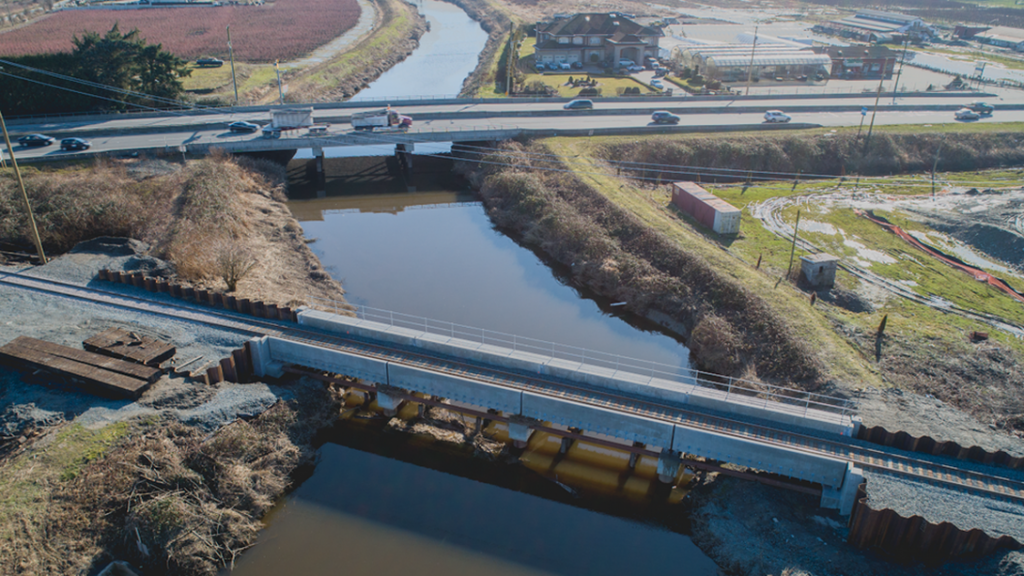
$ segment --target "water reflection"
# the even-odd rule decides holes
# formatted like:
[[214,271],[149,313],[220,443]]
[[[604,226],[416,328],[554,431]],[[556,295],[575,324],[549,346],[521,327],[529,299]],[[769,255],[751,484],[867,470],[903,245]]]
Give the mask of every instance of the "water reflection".
[[611,575],[685,572],[689,576],[716,575],[716,567],[683,535],[666,529],[664,525],[620,517],[568,503],[569,496],[553,484],[521,468],[476,462],[468,466],[463,458],[447,456],[421,447],[395,448],[396,441],[376,438],[355,442],[358,449],[333,443],[325,445],[315,475],[288,497],[275,513],[256,547],[242,557],[233,574],[244,575],[283,574],[351,574],[445,576],[468,575]]
[[673,339],[658,332],[641,330],[614,316],[605,303],[583,297],[585,292],[570,283],[565,271],[551,268],[536,255],[493,228],[482,206],[464,193],[437,191],[384,195],[372,200],[363,195],[292,201],[289,208],[299,217],[307,236],[317,240],[310,246],[331,273],[343,281],[350,303],[385,309],[683,367],[688,367],[688,351]]

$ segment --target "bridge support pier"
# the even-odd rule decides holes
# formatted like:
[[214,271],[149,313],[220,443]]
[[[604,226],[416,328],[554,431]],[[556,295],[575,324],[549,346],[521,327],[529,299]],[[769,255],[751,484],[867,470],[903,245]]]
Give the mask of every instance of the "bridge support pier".
[[261,337],[255,337],[250,340],[250,349],[252,360],[254,374],[258,377],[268,377],[277,378],[283,376],[283,365],[279,362],[273,361],[271,353],[269,336],[263,336]]
[[316,172],[318,181],[321,185],[325,183],[325,175],[324,166],[325,154],[323,148],[319,146],[315,146],[311,149],[315,159]]
[[864,481],[863,470],[857,467],[852,463],[848,463],[846,472],[842,481],[842,486],[837,488],[823,486],[820,507],[830,509],[837,509],[841,515],[849,516],[852,512],[856,499],[858,488]]
[[531,419],[515,416],[511,416],[508,425],[509,437],[513,442],[514,447],[521,449],[526,447],[533,430],[529,424],[536,422]]
[[660,454],[657,466],[657,472],[659,481],[670,485],[675,479],[678,474],[681,464],[680,452],[666,448]]
[[405,402],[406,401],[399,396],[406,391],[395,387],[383,384],[377,385],[377,400],[378,406],[382,409],[385,416],[394,417]]
[[[631,452],[629,457],[628,468],[631,470],[635,470],[636,464],[639,458],[639,454],[635,452]],[[646,447],[645,443],[635,441],[631,444],[635,448],[640,448],[642,449]]]

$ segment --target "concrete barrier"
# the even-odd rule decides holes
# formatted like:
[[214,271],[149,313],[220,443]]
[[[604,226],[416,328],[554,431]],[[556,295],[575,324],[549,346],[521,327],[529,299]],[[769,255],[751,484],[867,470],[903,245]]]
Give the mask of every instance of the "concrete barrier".
[[519,415],[521,408],[521,392],[503,387],[431,371],[388,362],[388,384],[399,388],[441,397],[471,405],[494,409],[511,414]]
[[522,416],[582,429],[588,431],[659,447],[671,447],[673,438],[674,426],[670,423],[584,404],[528,392],[522,392]]
[[605,390],[643,398],[659,403],[680,406],[687,405],[726,415],[739,415],[807,430],[813,430],[849,437],[854,433],[857,422],[849,417],[793,404],[789,400],[775,401],[695,385],[691,382],[662,379],[501,347],[367,320],[303,308],[297,315],[300,325],[370,341],[382,342],[420,349],[456,359],[582,384],[596,391]]
[[290,363],[378,383],[388,384],[387,363],[376,359],[353,355],[340,351],[269,336],[268,342],[271,361],[278,363]]
[[672,449],[688,454],[731,463],[806,481],[815,482],[837,489],[842,486],[847,470],[847,463],[843,461],[747,440],[714,432],[689,428],[684,426],[675,425]]

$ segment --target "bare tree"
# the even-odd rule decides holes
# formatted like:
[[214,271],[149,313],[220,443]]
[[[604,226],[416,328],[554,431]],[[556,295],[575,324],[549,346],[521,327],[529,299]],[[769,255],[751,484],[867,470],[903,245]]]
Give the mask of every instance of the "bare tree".
[[232,239],[218,243],[216,250],[216,261],[218,274],[226,283],[228,292],[234,292],[239,282],[258,264],[258,260],[246,246],[237,240]]

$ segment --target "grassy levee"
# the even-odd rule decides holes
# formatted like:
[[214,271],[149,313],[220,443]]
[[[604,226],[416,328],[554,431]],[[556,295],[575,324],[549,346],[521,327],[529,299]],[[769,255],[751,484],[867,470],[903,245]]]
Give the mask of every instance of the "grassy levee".
[[464,81],[460,96],[467,97],[486,97],[499,95],[495,92],[498,71],[507,56],[510,28],[510,24],[519,21],[510,12],[494,0],[444,0],[463,8],[488,34],[488,39],[479,57],[477,66]]
[[[419,15],[415,7],[400,0],[374,0],[381,18],[372,33],[346,52],[322,64],[287,74],[285,78],[289,85],[289,92],[285,101],[305,102],[342,100],[350,97],[400,61],[404,60],[416,48],[419,39],[426,30],[426,20]],[[277,98],[276,90],[263,95],[259,102],[272,102]]]
[[[675,208],[664,182],[686,179],[702,181],[721,197],[740,208],[774,197],[811,195],[853,188],[900,195],[928,193],[931,181],[926,175],[891,183],[888,175],[931,170],[937,152],[940,157],[938,190],[948,185],[1003,187],[1024,182],[1019,169],[975,173],[977,169],[1024,165],[1024,151],[1019,147],[1021,126],[975,124],[931,127],[888,127],[875,130],[869,154],[862,154],[863,136],[857,140],[856,129],[818,130],[769,135],[688,135],[652,137],[556,138],[532,144],[529,152],[554,155],[525,157],[517,144],[489,159],[519,167],[478,167],[482,193],[494,220],[558,261],[572,266],[576,279],[608,297],[625,301],[638,315],[665,314],[682,325],[700,366],[721,373],[759,377],[773,382],[815,388],[829,381],[843,388],[895,385],[934,395],[975,413],[986,413],[986,394],[1000,423],[1014,415],[1013,384],[993,387],[982,374],[970,374],[973,358],[988,355],[1013,373],[1024,344],[984,323],[899,297],[883,297],[881,303],[858,310],[856,306],[810,302],[810,294],[784,279],[790,261],[790,242],[774,234],[744,210],[741,235],[721,238]],[[857,257],[843,239],[853,238],[900,260],[895,264],[874,263],[870,271],[912,287],[923,299],[936,295],[966,308],[1024,325],[1024,309],[1010,297],[938,261],[930,261],[906,243],[847,209],[813,209],[796,201],[781,212],[791,225],[797,213],[845,229],[845,235],[832,237],[810,231],[800,236],[845,259]],[[974,330],[992,332],[993,350],[980,353],[967,342],[966,334]],[[862,286],[857,278],[840,271],[834,293],[846,299]],[[607,159],[662,165],[619,175]],[[813,175],[781,181],[760,181],[758,171]],[[927,227],[888,211],[885,216],[905,229],[922,231]],[[886,339],[876,339],[877,326],[888,315]],[[734,169],[730,177],[713,175],[708,168]],[[568,169],[568,174],[528,168]]]
[[[281,73],[282,82],[288,84],[288,91],[284,96],[285,102],[309,102],[342,100],[350,97],[410,54],[418,45],[418,40],[426,30],[426,21],[413,6],[401,0],[372,0],[377,8],[379,19],[371,32],[350,48],[322,63]],[[239,98],[242,103],[259,104],[273,104],[278,102],[279,96],[276,73],[273,65],[236,62],[236,75],[239,87]],[[195,68],[185,83],[186,89],[197,93],[199,102],[219,102],[226,105],[234,101],[230,67],[226,64],[218,68]]]
[[[933,127],[886,127],[875,130],[869,154],[863,155],[863,135],[858,141],[855,129],[822,129],[770,135],[688,135],[651,137],[555,138],[536,143],[532,151],[555,156],[531,163],[548,168],[567,168],[573,174],[527,173],[515,168],[491,169],[483,193],[498,223],[522,234],[525,241],[573,267],[578,279],[607,296],[625,301],[640,315],[657,309],[690,329],[688,343],[702,366],[723,373],[738,373],[806,387],[829,381],[846,390],[868,386],[895,386],[934,396],[1001,428],[1022,429],[1021,366],[1024,342],[984,322],[890,294],[840,270],[836,288],[811,305],[811,293],[785,280],[792,246],[751,215],[749,206],[769,199],[792,198],[778,213],[791,227],[800,209],[805,227],[799,237],[853,264],[864,247],[887,256],[889,261],[859,262],[873,273],[908,288],[924,300],[935,298],[1024,327],[1024,308],[1017,300],[925,254],[846,207],[812,201],[827,194],[928,195],[932,188],[931,169],[938,153],[937,193],[948,187],[1002,189],[1024,185],[1024,160],[1019,125],[970,124]],[[666,182],[695,179],[744,212],[739,236],[720,237],[674,207]],[[883,209],[875,212],[911,232],[935,232],[934,228],[900,211]],[[638,251],[636,221],[662,250]],[[618,169],[608,161],[649,163],[647,170]],[[974,331],[990,333],[990,342],[980,347],[967,338]],[[707,323],[727,345],[708,341],[701,323]],[[802,175],[798,178],[762,175],[759,171]],[[651,277],[633,270],[637,256]],[[884,338],[876,335],[881,319],[888,318]],[[671,269],[669,255],[688,266]],[[806,251],[797,248],[794,270]],[[584,217],[588,227],[576,227],[573,221]],[[823,225],[834,227],[839,233],[820,230]]]
[[[589,174],[591,168],[574,160],[541,162],[546,167],[575,169],[579,174],[525,171],[531,162],[519,155],[519,145],[512,144],[485,161],[518,166],[504,169],[482,165],[475,176],[482,177],[481,192],[493,220],[571,269],[576,280],[611,298],[626,301],[633,312],[650,318],[662,314],[685,327],[688,344],[701,367],[723,374],[756,378],[816,390],[823,386],[822,367],[808,346],[797,339],[788,325],[772,312],[762,297],[718,268],[703,254],[686,249],[629,210],[612,191],[620,186],[614,179]],[[557,153],[572,142],[553,141],[535,147],[531,151]]]

